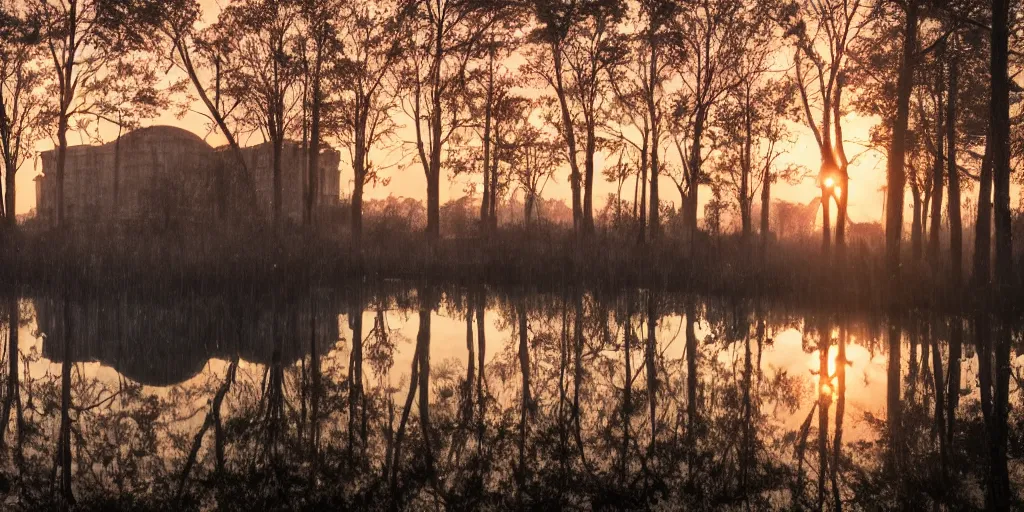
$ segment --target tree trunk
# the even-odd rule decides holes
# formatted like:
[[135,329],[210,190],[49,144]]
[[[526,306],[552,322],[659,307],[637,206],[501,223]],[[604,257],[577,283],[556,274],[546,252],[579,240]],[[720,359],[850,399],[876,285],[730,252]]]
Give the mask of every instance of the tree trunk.
[[842,504],[839,486],[839,475],[842,459],[842,449],[843,427],[845,416],[846,386],[846,368],[848,364],[846,357],[846,347],[848,339],[848,330],[845,322],[840,328],[835,365],[835,377],[837,381],[836,396],[835,429],[833,445],[832,466],[832,481],[834,505],[837,511],[841,511]]
[[905,158],[910,96],[913,84],[913,65],[917,48],[917,36],[918,0],[909,0],[907,7],[902,56],[897,85],[897,109],[894,121],[887,166],[886,231],[886,269],[889,277],[890,289],[890,301],[896,302],[900,287],[900,248],[902,236],[905,180]]
[[979,193],[977,207],[977,217],[975,229],[975,244],[974,248],[972,282],[976,288],[987,288],[991,280],[991,256],[992,208],[992,171],[993,165],[992,134],[991,127],[986,138],[986,143],[980,171]]
[[994,194],[995,253],[995,279],[1001,291],[1007,290],[1013,286],[1011,217],[1010,212],[1010,177],[1011,169],[1009,84],[1010,80],[1008,75],[1009,7],[1009,0],[993,0],[992,7],[993,11],[991,39],[991,109]]
[[945,145],[944,141],[945,129],[943,93],[945,86],[943,74],[941,70],[937,73],[936,84],[936,123],[934,135],[935,139],[933,161],[932,183],[930,220],[927,256],[927,261],[932,271],[933,276],[939,276],[939,257],[940,251],[941,217],[943,194],[944,170],[944,153]]
[[578,235],[583,224],[583,219],[581,197],[581,176],[577,159],[577,146],[574,127],[568,106],[567,93],[564,86],[562,74],[563,70],[562,55],[561,49],[557,43],[552,43],[551,48],[553,59],[556,95],[558,99],[561,113],[561,129],[567,145],[568,162],[570,167],[570,182],[572,193],[572,205],[574,230]]
[[889,320],[888,345],[889,353],[887,369],[887,420],[888,454],[886,464],[889,474],[898,475],[902,464],[902,403],[900,394],[901,382],[901,343],[902,331],[899,317],[893,316]]
[[308,187],[305,208],[305,222],[308,227],[314,225],[318,199],[320,195],[319,172],[319,166],[321,130],[321,87],[319,79],[319,71],[313,79],[311,113],[310,144],[308,150]]
[[828,440],[829,424],[828,413],[831,406],[832,396],[831,384],[828,366],[828,356],[831,343],[831,327],[825,321],[820,328],[818,350],[819,354],[818,385],[818,434],[817,438],[819,466],[818,475],[818,510],[824,510],[825,491],[828,472]]
[[283,141],[283,134],[278,134],[273,141],[273,223],[275,227],[280,228],[282,219],[282,203],[283,199],[282,190],[282,163]]
[[647,210],[647,200],[648,188],[647,184],[648,164],[648,149],[649,135],[645,133],[643,139],[641,150],[641,159],[639,171],[638,182],[640,184],[639,211],[639,228],[638,239],[641,244],[646,243],[646,234],[648,219]]
[[[439,191],[440,185],[439,181],[439,167],[434,167],[433,161],[435,157],[431,156],[432,161],[430,174],[427,177],[427,224],[426,233],[428,238],[428,242],[434,243],[440,238],[439,223]],[[440,158],[438,154],[436,161],[438,166],[440,165]],[[434,169],[438,169],[436,173]]]
[[59,101],[57,136],[57,154],[55,203],[56,201],[56,226],[63,226],[66,219],[64,186],[67,146],[67,133],[70,121],[70,111],[74,93],[73,78],[78,46],[78,2],[69,2],[67,11],[68,21],[66,28],[66,53],[65,60],[57,65],[57,72],[62,75],[58,81],[59,91],[58,97]]
[[763,176],[761,196],[760,229],[760,240],[761,246],[760,255],[762,263],[766,260],[767,248],[770,235],[770,215],[771,187],[772,177],[766,168]]
[[501,134],[498,126],[495,126],[494,135],[494,140],[491,142],[494,147],[492,151],[490,177],[490,197],[488,202],[489,209],[488,218],[489,228],[492,232],[497,230],[498,181],[498,174],[500,162],[498,155],[498,141],[500,140]]
[[63,318],[64,349],[61,373],[61,415],[59,431],[57,457],[57,465],[61,467],[60,480],[60,500],[62,509],[66,510],[74,506],[75,502],[72,486],[72,461],[70,409],[71,405],[71,373],[73,369],[73,360],[72,341],[73,337],[72,314],[72,305],[66,298],[63,302],[64,309]]
[[949,366],[947,382],[948,388],[946,395],[947,400],[946,407],[946,430],[947,448],[953,454],[954,447],[953,443],[956,431],[955,422],[959,404],[961,381],[961,364],[963,337],[963,321],[959,318],[953,318],[951,325],[951,331],[948,356]]
[[[933,376],[934,380],[935,406],[934,413],[936,428],[938,434],[940,449],[940,460],[943,471],[943,477],[944,479],[948,469],[948,439],[945,434],[946,430],[946,417],[945,419],[946,398],[945,393],[946,389],[943,375],[942,358],[940,348],[938,344],[938,333],[933,331],[930,340],[932,354]],[[923,362],[927,366],[927,360]]]
[[946,141],[948,145],[946,161],[949,184],[948,191],[947,215],[949,220],[950,242],[951,283],[955,292],[954,297],[959,297],[956,293],[961,286],[963,269],[962,258],[962,228],[959,171],[957,167],[957,111],[958,89],[958,56],[954,54],[950,61],[946,122]]
[[[20,360],[19,337],[20,312],[18,300],[16,297],[7,300],[8,324],[8,370],[6,392],[0,417],[0,450],[5,449],[7,445],[5,437],[12,408],[14,409],[17,417],[16,431],[19,438],[23,436],[23,429],[21,411],[19,378],[20,374],[19,364]],[[20,461],[20,442],[19,449],[16,453],[16,459]]]
[[[348,314],[348,322],[352,332],[352,342],[350,358],[349,383],[349,405],[348,446],[349,457],[352,456],[357,431],[361,442],[365,442],[365,437],[358,425],[362,424],[358,419],[361,415],[360,408],[363,398],[363,378],[362,374],[363,358],[363,308],[361,295],[361,290],[357,289],[355,293],[355,298]],[[373,327],[377,329],[383,329],[382,321]],[[382,320],[382,314],[377,317]]]
[[656,417],[657,405],[658,379],[657,372],[657,343],[656,332],[658,319],[657,315],[656,300],[653,290],[649,290],[647,298],[647,332],[648,336],[645,353],[645,366],[646,370],[649,413],[649,419],[651,427],[651,437],[650,446],[652,450],[656,443],[658,431],[657,416]]
[[121,132],[122,128],[118,126],[118,134],[115,143],[115,153],[113,173],[113,199],[111,204],[112,218],[111,220],[116,222],[118,220],[118,214],[121,208],[120,201],[120,181],[121,159],[121,140],[122,136]]
[[354,153],[354,173],[353,190],[350,202],[352,253],[357,259],[361,260],[362,248],[362,238],[363,224],[362,213],[363,193],[365,178],[365,154],[357,141]]
[[986,504],[986,510],[1010,510],[1011,494],[1007,462],[1008,423],[1010,367],[1010,332],[1003,320],[997,320],[994,337],[995,379],[992,397],[992,418],[989,431],[989,444],[991,457]]
[[442,30],[435,30],[432,69],[430,73],[431,87],[431,106],[429,122],[431,140],[429,162],[426,169],[427,191],[427,220],[426,233],[428,242],[432,247],[440,238],[439,200],[442,139],[442,98],[441,91],[442,87],[440,75],[444,57],[444,46],[442,38]]
[[527,192],[524,201],[524,226],[528,232],[531,226],[531,219],[535,201],[535,194],[531,192]]
[[821,198],[820,205],[822,209],[822,261],[829,264],[831,256],[831,216],[830,212],[831,206],[831,190],[823,185],[821,188]]
[[628,456],[630,441],[630,435],[632,404],[632,377],[633,373],[631,355],[632,347],[631,343],[634,337],[632,321],[634,303],[632,295],[626,298],[628,302],[626,316],[624,323],[623,349],[624,363],[622,404],[620,410],[622,426],[622,441],[619,459],[619,476],[625,481],[628,470]]
[[706,111],[702,105],[698,105],[694,126],[693,138],[689,160],[689,180],[690,189],[687,198],[686,211],[684,217],[687,223],[688,236],[691,244],[691,250],[696,241],[697,227],[697,217],[699,201],[698,191],[699,189],[701,154],[701,139],[703,134]]
[[525,299],[521,299],[517,307],[518,319],[519,341],[518,353],[522,380],[522,387],[521,394],[522,398],[523,420],[526,416],[526,412],[532,407],[532,400],[530,390],[530,367],[529,352],[528,323]]
[[[838,188],[835,240],[838,266],[842,268],[845,264],[846,248],[846,229],[848,213],[849,181],[849,176],[848,172],[849,162],[845,153],[844,139],[841,120],[842,116],[842,95],[845,79],[842,74],[837,74],[836,79],[835,91],[832,102],[833,122],[835,141],[835,150],[833,154],[837,170]],[[836,197],[836,188],[832,192]]]
[[66,218],[64,186],[67,146],[68,114],[60,113],[58,122],[57,135],[58,142],[55,175],[56,182],[55,193],[56,212],[55,221],[55,226],[64,226]]
[[6,215],[5,221],[12,232],[17,226],[15,209],[16,203],[16,171],[13,162],[7,162],[5,176],[5,195],[4,199]]
[[655,243],[660,237],[660,203],[659,188],[660,166],[659,156],[660,136],[660,120],[654,98],[655,91],[658,84],[658,48],[652,33],[650,40],[650,64],[649,71],[650,77],[648,87],[648,115],[651,126],[650,161],[650,212],[649,216],[650,230],[650,240]]
[[749,84],[745,92],[744,117],[744,131],[743,154],[741,161],[741,174],[739,198],[742,232],[742,237],[744,244],[748,243],[751,237],[752,225],[751,200],[749,192],[752,169],[752,150],[753,140]]
[[495,55],[493,49],[489,53],[486,96],[485,101],[484,122],[483,143],[483,190],[480,215],[481,229],[485,234],[488,230],[490,206],[490,183],[489,172],[490,174],[492,109],[493,101],[493,85],[494,73],[493,68]]
[[486,298],[486,289],[481,286],[476,294],[476,306],[477,338],[478,348],[477,352],[478,362],[478,368],[476,386],[476,391],[479,404],[478,443],[483,444],[486,422],[485,413],[486,401],[484,395],[486,346],[485,331],[486,324],[485,319],[486,307],[487,303]]
[[593,194],[596,146],[597,144],[596,129],[592,121],[588,121],[586,136],[585,149],[584,185],[583,208],[583,233],[588,236],[593,233],[594,229],[593,212]]
[[911,183],[910,187],[913,204],[913,214],[911,234],[912,258],[914,262],[920,261],[922,254],[922,238],[921,234],[922,218],[922,205],[921,194],[919,188],[916,184]]
[[687,301],[686,308],[686,318],[685,335],[687,367],[687,436],[690,440],[694,439],[698,418],[697,395],[698,347],[695,330],[695,317],[696,313],[694,305]]
[[432,435],[429,413],[430,389],[430,355],[431,333],[431,319],[434,300],[433,290],[427,290],[421,298],[419,313],[420,323],[417,337],[419,377],[418,391],[420,423],[422,431],[424,455],[427,473],[430,477],[434,478],[434,463],[431,439]]
[[520,414],[519,428],[520,432],[519,445],[519,461],[517,471],[518,489],[521,500],[525,485],[526,471],[525,463],[526,443],[529,418],[533,402],[530,391],[530,368],[528,338],[528,328],[525,299],[521,299],[517,307],[519,338],[519,358],[521,375]]

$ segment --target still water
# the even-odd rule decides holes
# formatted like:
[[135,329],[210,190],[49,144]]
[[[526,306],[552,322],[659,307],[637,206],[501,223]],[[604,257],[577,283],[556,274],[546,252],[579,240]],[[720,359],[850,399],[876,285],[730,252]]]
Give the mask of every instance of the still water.
[[635,290],[607,296],[583,292],[541,293],[394,285],[350,289],[232,295],[57,297],[45,295],[6,299],[0,308],[2,356],[1,506],[11,510],[48,508],[185,510],[346,509],[435,510],[498,509],[777,509],[982,508],[1002,491],[1018,501],[1024,422],[1019,406],[1021,325],[983,316],[966,318],[914,312],[895,317],[838,310],[797,308],[765,301],[709,298]]

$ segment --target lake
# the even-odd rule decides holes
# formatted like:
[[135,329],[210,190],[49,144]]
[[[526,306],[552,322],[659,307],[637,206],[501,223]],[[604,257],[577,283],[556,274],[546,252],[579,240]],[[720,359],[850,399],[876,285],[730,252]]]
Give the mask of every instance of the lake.
[[[151,510],[492,509],[775,509],[982,508],[995,480],[1008,479],[1016,490],[1023,481],[1024,415],[1020,415],[1021,323],[983,316],[963,317],[916,311],[891,315],[752,300],[630,290],[612,294],[566,289],[558,293],[390,283],[335,289],[159,296],[120,292],[91,296],[32,295],[5,299],[2,308],[2,479],[5,508],[24,511],[75,504],[83,509],[126,508]],[[988,448],[1000,436],[1010,440],[1008,453]]]

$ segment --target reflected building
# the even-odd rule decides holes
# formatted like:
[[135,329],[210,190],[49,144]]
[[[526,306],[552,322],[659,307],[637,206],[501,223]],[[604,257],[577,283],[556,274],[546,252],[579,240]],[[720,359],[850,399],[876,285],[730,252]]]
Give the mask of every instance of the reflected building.
[[313,341],[319,354],[325,353],[340,340],[338,318],[343,306],[335,297],[318,297],[276,307],[264,302],[230,300],[217,297],[204,297],[166,303],[130,301],[123,299],[100,299],[83,302],[67,302],[51,299],[34,299],[39,331],[43,339],[41,355],[55,362],[62,362],[66,340],[70,339],[72,359],[76,362],[97,362],[111,367],[129,379],[151,386],[168,386],[184,382],[199,373],[210,358],[230,360],[234,357],[260,364],[276,362],[288,366],[310,355]]
[[[100,145],[80,145],[67,148],[64,184],[65,217],[71,221],[140,221],[152,223],[196,222],[213,216],[228,203],[242,196],[242,180],[232,178],[237,167],[234,155],[228,147],[213,148],[198,136],[186,130],[169,126],[155,126],[135,130],[115,141]],[[305,168],[307,153],[299,142],[286,141],[282,153],[282,213],[287,218],[300,222],[308,178]],[[271,143],[241,149],[252,178],[257,199],[269,219],[273,197],[273,153]],[[49,224],[56,218],[56,150],[41,152],[43,174],[35,178],[38,217]],[[340,153],[328,148],[322,150],[319,162],[318,206],[335,208],[340,202]]]

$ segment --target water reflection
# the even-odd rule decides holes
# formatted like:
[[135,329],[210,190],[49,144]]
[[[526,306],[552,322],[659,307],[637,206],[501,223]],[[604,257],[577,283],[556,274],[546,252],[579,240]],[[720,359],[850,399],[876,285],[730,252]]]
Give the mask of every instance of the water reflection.
[[3,299],[3,400],[0,415],[1,488],[7,508],[297,509],[338,508],[402,509],[585,508],[751,509],[1006,508],[1017,502],[1019,446],[1024,421],[1017,409],[1019,365],[1010,348],[1020,346],[1020,324],[986,316],[953,318],[919,312],[885,317],[843,311],[803,310],[749,300],[720,300],[636,290],[614,296],[569,289],[555,295],[451,288],[425,284],[414,288],[327,290],[269,296],[142,298],[125,296]]

